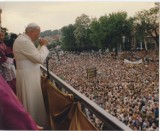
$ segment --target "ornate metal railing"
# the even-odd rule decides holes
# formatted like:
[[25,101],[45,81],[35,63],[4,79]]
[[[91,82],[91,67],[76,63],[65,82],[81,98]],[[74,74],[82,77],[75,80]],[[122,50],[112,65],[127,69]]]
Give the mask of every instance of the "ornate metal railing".
[[103,128],[101,129],[106,130],[123,130],[128,131],[133,130],[127,126],[116,118],[115,117],[108,113],[103,109],[95,103],[85,96],[79,92],[70,85],[57,76],[52,72],[47,70],[44,66],[41,66],[41,70],[43,74],[48,75],[50,76],[48,77],[52,82],[56,84],[56,85],[59,89],[64,91],[64,90],[68,92],[69,93],[73,94],[76,101],[79,101],[82,105],[84,107],[94,114],[97,118],[103,122]]

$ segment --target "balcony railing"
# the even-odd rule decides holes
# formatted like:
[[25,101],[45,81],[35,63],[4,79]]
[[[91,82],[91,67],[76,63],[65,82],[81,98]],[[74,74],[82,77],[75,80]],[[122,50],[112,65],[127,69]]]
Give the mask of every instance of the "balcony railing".
[[72,94],[73,94],[76,99],[74,100],[78,100],[82,105],[82,106],[86,108],[91,112],[98,118],[103,122],[103,129],[106,130],[123,130],[128,131],[133,130],[127,126],[116,118],[115,117],[108,113],[103,109],[95,103],[85,96],[79,92],[70,85],[61,79],[52,72],[50,70],[47,74],[47,69],[43,66],[41,66],[41,69],[42,73],[46,75],[49,74],[49,78],[52,82],[56,84],[56,85],[59,89],[64,91],[64,90]]

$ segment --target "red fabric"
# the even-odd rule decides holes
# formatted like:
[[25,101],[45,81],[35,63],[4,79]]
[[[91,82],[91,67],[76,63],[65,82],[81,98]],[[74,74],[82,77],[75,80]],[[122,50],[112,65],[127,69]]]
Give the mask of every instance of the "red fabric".
[[[5,79],[11,88],[14,92],[16,95],[16,83],[15,74],[13,70],[14,69],[8,69],[4,67],[3,66],[3,71],[2,75],[4,79],[5,77]],[[13,56],[13,52],[11,48],[8,47],[7,49],[7,46],[3,43],[5,42],[0,42],[0,64],[4,63],[7,59],[7,55],[9,58],[9,56]]]
[[7,82],[15,94],[16,94],[16,79],[12,79],[14,80],[8,81]]
[[7,49],[6,45],[2,42],[0,42],[0,63],[2,63],[6,61],[7,60],[6,53],[7,55],[6,49]]
[[31,117],[26,111],[18,99],[14,94],[13,92],[7,83],[0,74],[0,130],[37,130],[37,128],[36,124]]

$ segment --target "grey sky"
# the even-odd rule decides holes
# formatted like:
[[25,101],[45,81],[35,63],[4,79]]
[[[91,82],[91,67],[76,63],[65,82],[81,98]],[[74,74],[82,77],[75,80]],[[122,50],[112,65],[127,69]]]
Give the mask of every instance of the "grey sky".
[[40,25],[42,31],[51,29],[52,30],[59,29],[70,24],[74,24],[77,17],[84,13],[85,14],[91,17],[95,17],[99,18],[101,16],[114,12],[122,11],[126,11],[128,14],[128,16],[133,16],[138,11],[144,10],[145,9],[147,10],[154,6],[154,2],[113,2],[103,1],[99,2],[95,1],[91,2],[85,1],[78,2],[74,1],[70,2],[59,2],[55,1],[41,2],[2,2],[1,0],[0,5],[0,9],[1,7],[3,11],[2,14],[2,26],[7,28],[10,32],[19,33],[23,33],[26,25],[31,22],[34,22]]

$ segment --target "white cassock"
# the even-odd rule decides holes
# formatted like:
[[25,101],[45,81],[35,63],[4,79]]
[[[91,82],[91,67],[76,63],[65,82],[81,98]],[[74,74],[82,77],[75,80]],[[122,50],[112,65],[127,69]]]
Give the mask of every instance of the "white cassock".
[[36,48],[34,44],[31,40],[26,34],[21,34],[15,41],[13,47],[14,56],[16,61],[16,68],[17,66],[16,73],[16,85],[17,95],[20,100],[24,106],[31,115],[38,125],[45,127],[46,127],[47,123],[47,117],[44,102],[41,88],[40,70],[40,64],[42,64],[46,58],[49,52],[46,46],[43,46]]

